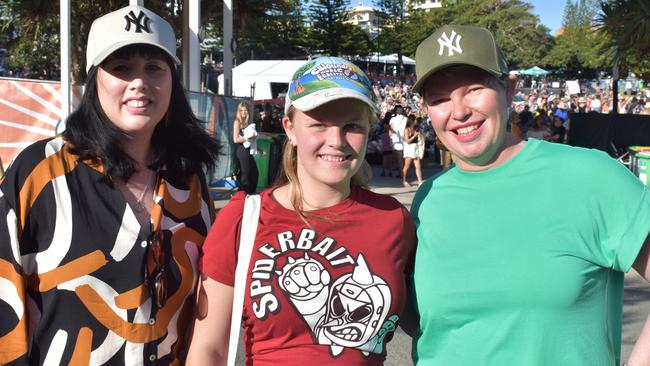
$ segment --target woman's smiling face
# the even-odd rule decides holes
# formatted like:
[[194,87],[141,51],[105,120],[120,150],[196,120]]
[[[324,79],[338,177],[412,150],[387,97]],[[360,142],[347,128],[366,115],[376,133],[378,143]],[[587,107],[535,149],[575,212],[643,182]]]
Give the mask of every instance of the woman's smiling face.
[[102,108],[107,117],[120,129],[130,135],[151,134],[167,112],[171,98],[172,82],[171,70],[166,60],[160,57],[150,56],[144,56],[137,52],[127,56],[121,56],[111,57],[101,65],[97,71],[97,93]]
[[436,134],[450,151],[455,155],[457,164],[462,168],[486,166],[493,162],[503,147],[503,142],[506,131],[507,113],[510,96],[505,87],[498,79],[477,68],[468,66],[449,68],[438,72],[429,77],[423,88],[424,106],[430,118]]
[[349,187],[352,178],[362,165],[365,156],[370,124],[369,110],[363,102],[353,99],[340,99],[328,103],[308,112],[295,111],[291,118],[285,118],[283,122],[288,137],[295,144],[297,151],[297,170],[298,178],[302,185],[316,186],[321,185],[337,188]]

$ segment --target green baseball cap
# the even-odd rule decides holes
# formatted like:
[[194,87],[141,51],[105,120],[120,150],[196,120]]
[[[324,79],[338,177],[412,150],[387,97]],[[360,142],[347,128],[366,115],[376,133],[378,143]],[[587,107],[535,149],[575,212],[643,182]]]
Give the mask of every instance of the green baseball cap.
[[416,52],[416,74],[417,80],[413,87],[413,91],[419,92],[427,78],[437,71],[450,66],[459,65],[468,65],[477,67],[497,77],[508,75],[508,67],[503,53],[489,30],[480,27],[460,25],[445,25],[437,30],[418,45]]

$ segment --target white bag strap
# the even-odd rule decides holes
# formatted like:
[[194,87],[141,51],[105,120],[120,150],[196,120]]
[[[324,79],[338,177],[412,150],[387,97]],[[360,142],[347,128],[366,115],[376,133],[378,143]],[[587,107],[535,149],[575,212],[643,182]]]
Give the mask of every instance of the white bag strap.
[[255,194],[253,195],[247,195],[244,205],[237,262],[235,274],[235,280],[233,297],[229,344],[227,366],[234,366],[237,350],[240,332],[247,274],[258,224],[261,204],[261,200],[259,195]]

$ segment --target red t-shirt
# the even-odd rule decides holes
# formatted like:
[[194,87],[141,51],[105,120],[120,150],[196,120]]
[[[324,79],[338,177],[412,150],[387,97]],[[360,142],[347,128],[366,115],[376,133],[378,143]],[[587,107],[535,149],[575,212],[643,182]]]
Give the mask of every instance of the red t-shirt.
[[[262,207],[247,282],[243,314],[247,365],[381,365],[385,358],[385,345],[390,340],[406,300],[406,274],[412,264],[415,241],[415,226],[406,208],[393,198],[355,187],[349,198],[334,206],[310,212],[324,219],[308,218],[311,228],[296,213],[281,206],[271,195],[272,188],[261,193]],[[211,278],[224,284],[233,285],[244,199],[246,195],[239,193],[221,210],[203,246],[202,271]]]

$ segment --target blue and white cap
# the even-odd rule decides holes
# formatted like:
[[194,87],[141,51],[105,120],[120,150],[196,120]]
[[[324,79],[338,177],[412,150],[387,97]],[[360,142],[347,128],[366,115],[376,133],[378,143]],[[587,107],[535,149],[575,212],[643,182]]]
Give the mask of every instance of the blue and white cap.
[[377,111],[376,97],[373,91],[372,84],[366,74],[353,63],[338,57],[319,57],[305,63],[295,72],[290,83],[285,104],[285,115],[289,110],[291,106],[303,112],[309,111],[332,101],[345,98],[351,98],[361,100],[370,106],[373,110]]

